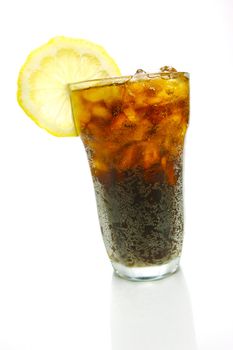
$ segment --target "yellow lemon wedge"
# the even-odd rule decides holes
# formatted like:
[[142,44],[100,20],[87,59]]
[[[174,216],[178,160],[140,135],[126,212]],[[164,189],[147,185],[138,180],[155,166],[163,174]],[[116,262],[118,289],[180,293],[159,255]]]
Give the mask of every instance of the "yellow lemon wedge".
[[74,125],[69,94],[68,84],[86,80],[104,78],[120,75],[120,70],[115,62],[101,46],[83,39],[69,38],[60,36],[52,39],[47,43],[31,52],[27,58],[19,73],[17,97],[19,104],[27,115],[33,119],[35,123],[55,136],[77,136],[77,132]]

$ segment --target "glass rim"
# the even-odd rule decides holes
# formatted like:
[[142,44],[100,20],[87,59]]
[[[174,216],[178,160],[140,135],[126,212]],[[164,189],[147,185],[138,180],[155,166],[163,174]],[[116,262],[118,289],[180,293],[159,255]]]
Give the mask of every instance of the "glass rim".
[[169,72],[165,71],[167,72],[145,73],[139,73],[138,76],[132,75],[115,76],[111,77],[103,78],[99,78],[70,83],[68,85],[69,90],[72,91],[85,89],[93,87],[106,86],[111,84],[111,85],[127,83],[125,82],[129,81],[135,82],[142,81],[146,81],[154,78],[161,77],[168,77],[167,80],[170,79],[176,78],[177,76],[182,75],[189,79],[190,75],[188,72],[183,72],[179,71],[173,72]]

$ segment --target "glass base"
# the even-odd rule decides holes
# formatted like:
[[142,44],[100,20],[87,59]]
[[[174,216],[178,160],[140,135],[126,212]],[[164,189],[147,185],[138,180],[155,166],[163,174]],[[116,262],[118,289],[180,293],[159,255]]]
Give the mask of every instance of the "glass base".
[[133,281],[145,281],[156,280],[164,278],[176,272],[179,266],[179,264],[180,258],[178,257],[169,262],[161,265],[157,265],[146,267],[128,267],[118,263],[112,261],[112,264],[115,271],[117,275],[125,279],[127,279]]

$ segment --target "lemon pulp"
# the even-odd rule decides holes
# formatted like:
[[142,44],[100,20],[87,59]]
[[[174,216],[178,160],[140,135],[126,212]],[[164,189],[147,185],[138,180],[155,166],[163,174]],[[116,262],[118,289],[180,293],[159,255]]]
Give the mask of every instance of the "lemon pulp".
[[68,84],[91,79],[104,78],[120,75],[120,71],[117,65],[114,61],[102,47],[87,40],[63,37],[59,36],[52,39],[47,43],[31,52],[25,62],[20,71],[18,79],[18,89],[17,96],[18,102],[26,114],[33,119],[35,123],[55,136],[77,136],[77,131],[74,126],[68,88]]

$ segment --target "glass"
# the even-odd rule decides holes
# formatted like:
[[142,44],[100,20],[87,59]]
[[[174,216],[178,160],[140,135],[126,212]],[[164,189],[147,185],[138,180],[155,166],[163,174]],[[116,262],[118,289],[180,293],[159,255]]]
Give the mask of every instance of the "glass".
[[147,74],[140,70],[133,76],[102,79],[77,83],[69,85],[74,122],[86,150],[92,175],[95,191],[100,225],[103,238],[108,255],[116,273],[122,277],[134,280],[159,279],[176,271],[179,265],[183,239],[183,185],[182,172],[184,140],[188,124],[189,112],[189,74],[172,70],[165,69],[159,73]]

